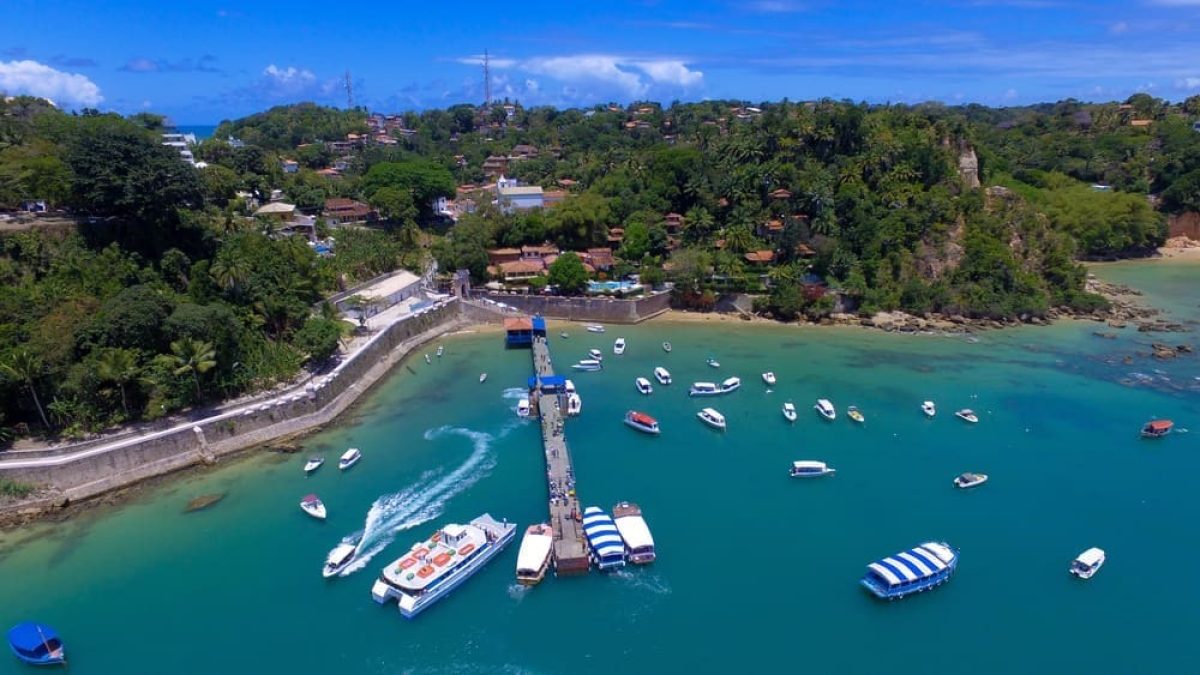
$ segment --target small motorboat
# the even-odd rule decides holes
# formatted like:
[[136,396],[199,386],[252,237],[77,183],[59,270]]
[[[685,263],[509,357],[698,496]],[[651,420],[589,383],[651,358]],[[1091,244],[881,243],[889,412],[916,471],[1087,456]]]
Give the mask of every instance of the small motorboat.
[[662,347],[665,352],[670,353],[672,350],[672,346],[670,342],[669,341],[665,341],[662,343]]
[[577,416],[581,413],[582,407],[582,398],[576,393],[573,392],[568,394],[567,403],[567,412],[569,416]]
[[836,418],[836,411],[831,402],[827,399],[819,399],[813,407],[824,419],[832,421]]
[[325,506],[316,494],[308,494],[300,501],[300,507],[304,512],[313,517],[320,520],[325,520],[327,514]]
[[1081,553],[1072,563],[1069,569],[1070,573],[1082,579],[1090,579],[1102,566],[1105,563],[1106,557],[1104,550],[1097,547],[1092,547]]
[[569,338],[569,334],[565,331],[560,333],[560,338],[565,339]]
[[427,364],[431,364],[432,360],[429,354],[425,354],[424,357]]
[[785,402],[782,407],[782,415],[790,422],[795,422],[798,417],[797,410],[792,402]]
[[802,460],[800,461],[794,461],[789,471],[790,477],[799,477],[803,478],[814,477],[821,477],[835,474],[836,470],[827,466],[825,462],[816,461]]
[[31,622],[23,622],[12,627],[7,634],[10,647],[17,658],[23,662],[32,665],[51,665],[66,664],[65,646],[55,630],[47,625]]
[[654,369],[654,378],[662,385],[670,385],[672,381],[670,371],[660,366]]
[[740,378],[736,377],[730,377],[723,381],[721,385],[721,393],[723,394],[732,393],[740,388]]
[[648,395],[652,393],[653,389],[649,380],[643,377],[637,377],[635,380],[635,386],[640,393],[644,395]]
[[531,404],[529,398],[521,398],[518,403],[516,413],[520,418],[528,418],[531,414]]
[[970,409],[962,409],[955,412],[955,415],[966,422],[973,424],[977,423],[979,419],[975,412]]
[[588,354],[590,358],[597,361],[603,361],[603,356],[602,352],[598,349],[593,348],[589,350]]
[[444,351],[444,346],[440,345],[437,348],[436,352],[436,356],[439,358],[443,357]]
[[564,386],[565,392],[569,394],[577,392],[574,382],[567,378],[564,382]]
[[486,382],[488,375],[486,372],[484,372],[480,374],[479,379],[479,383],[483,383]]
[[1150,421],[1143,426],[1140,433],[1141,437],[1147,439],[1159,439],[1169,434],[1174,426],[1172,420],[1159,419]]
[[988,475],[979,473],[965,472],[954,479],[954,485],[959,488],[971,488],[982,484],[988,480]]
[[707,365],[713,368],[719,368],[720,364],[715,358],[709,357],[706,361]]
[[339,458],[339,470],[345,470],[356,464],[362,457],[361,452],[356,448],[350,448]]
[[581,371],[598,371],[602,369],[602,365],[599,360],[591,359],[584,359],[572,365],[573,369]]
[[625,338],[621,337],[615,340],[613,348],[614,355],[620,355],[624,354],[626,347],[626,343]]
[[355,539],[348,542],[344,541],[340,543],[331,550],[328,555],[322,571],[323,577],[328,578],[338,575],[353,561],[356,556],[358,539]]
[[774,373],[769,371],[762,374],[762,379],[766,385],[771,386],[775,386],[776,382],[776,377]]
[[589,324],[585,327],[588,332],[597,333],[605,333],[605,328],[603,325],[595,324]]
[[695,397],[698,396],[715,396],[722,393],[720,388],[717,384],[710,382],[694,382],[689,391],[689,396]]
[[322,466],[325,461],[323,457],[317,456],[311,456],[306,462],[304,466],[304,473],[309,474]]
[[656,435],[660,433],[660,429],[657,420],[646,413],[631,410],[626,413],[624,420],[626,425],[644,433]]
[[921,410],[927,417],[932,418],[936,415],[936,407],[933,401],[925,400],[921,405]]
[[697,413],[697,417],[703,422],[708,425],[719,430],[726,430],[726,421],[724,416],[716,410],[712,408],[705,408]]
[[852,405],[847,408],[847,416],[853,421],[860,424],[865,422],[865,417],[859,409],[856,406]]

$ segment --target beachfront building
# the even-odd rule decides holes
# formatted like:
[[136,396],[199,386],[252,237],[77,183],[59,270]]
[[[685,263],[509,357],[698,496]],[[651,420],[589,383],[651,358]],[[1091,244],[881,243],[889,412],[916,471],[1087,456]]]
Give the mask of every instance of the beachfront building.
[[355,200],[344,198],[333,198],[325,200],[322,217],[329,225],[334,227],[350,225],[363,226],[375,223],[378,219],[378,213],[368,205]]
[[[395,305],[418,295],[421,289],[421,278],[409,271],[400,271],[385,276],[368,286],[357,290],[352,294],[342,294],[330,299],[335,307],[352,319],[368,318]],[[370,306],[359,307],[359,302],[365,298]]]
[[510,213],[516,210],[525,210],[535,208],[543,208],[545,204],[543,190],[540,186],[520,186],[516,180],[501,176],[496,185],[496,195],[498,206],[506,213]]
[[178,151],[182,159],[189,164],[195,166],[196,162],[191,149],[197,142],[195,135],[190,133],[185,134],[181,133],[162,133],[162,144]]

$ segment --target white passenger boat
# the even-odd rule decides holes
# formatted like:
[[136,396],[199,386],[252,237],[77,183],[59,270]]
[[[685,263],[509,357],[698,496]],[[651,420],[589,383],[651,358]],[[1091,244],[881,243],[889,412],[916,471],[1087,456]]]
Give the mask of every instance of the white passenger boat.
[[1102,549],[1096,547],[1092,547],[1081,553],[1072,563],[1069,570],[1071,574],[1075,575],[1082,579],[1090,579],[1101,567],[1105,563],[1106,555]]
[[585,535],[592,553],[592,557],[598,568],[602,571],[624,567],[626,563],[624,542],[612,519],[601,508],[592,506],[584,510],[582,523]]
[[733,392],[740,388],[741,382],[739,377],[730,377],[723,381],[721,385],[721,394],[727,394]]
[[626,347],[626,343],[625,338],[619,337],[614,341],[613,351],[615,355],[620,355],[624,354]]
[[582,401],[580,396],[576,393],[570,393],[567,398],[567,412],[569,416],[577,416],[581,414],[582,406]]
[[769,371],[762,374],[762,379],[766,385],[770,386],[774,386],[776,383],[776,377],[774,373]]
[[588,351],[589,357],[594,360],[599,362],[603,360],[602,352],[599,349],[593,348]]
[[959,488],[971,488],[982,484],[988,480],[988,475],[979,473],[965,472],[954,479],[954,485]]
[[630,410],[626,414],[624,421],[626,425],[630,427],[648,434],[656,435],[660,433],[660,428],[656,419],[649,415],[643,412]]
[[635,387],[642,395],[648,395],[652,393],[653,388],[649,380],[643,377],[637,377],[635,380]]
[[304,472],[308,474],[321,467],[325,461],[323,457],[317,456],[311,456],[306,462],[304,466]]
[[819,399],[813,407],[824,419],[833,421],[836,417],[836,411],[831,402],[827,399]]
[[826,463],[818,461],[801,460],[799,461],[794,461],[789,471],[790,477],[821,477],[835,474],[836,470],[826,465]]
[[300,508],[307,514],[319,520],[325,520],[327,514],[325,506],[316,494],[308,494],[300,501]]
[[599,360],[589,359],[584,359],[572,365],[573,369],[581,371],[590,372],[598,371],[602,369],[602,365]]
[[357,546],[357,540],[350,542],[341,542],[330,551],[328,555],[322,571],[323,577],[328,578],[338,575],[353,561],[356,556]]
[[568,394],[576,392],[576,387],[573,381],[569,379],[565,379],[565,383],[564,386],[565,390]]
[[350,448],[339,458],[339,470],[345,470],[356,464],[362,457],[361,452],[356,448]]
[[670,371],[660,366],[654,369],[654,378],[662,385],[670,385],[672,381]]
[[488,513],[473,519],[468,525],[448,524],[436,532],[427,540],[415,543],[407,554],[386,566],[371,590],[373,599],[380,604],[397,599],[401,615],[410,619],[448,594],[500,553],[515,538],[516,524],[496,522]]
[[936,413],[936,407],[933,401],[926,400],[922,403],[921,408],[922,412],[928,417],[931,418],[935,417]]
[[479,383],[483,383],[487,380],[488,374],[484,372],[480,374],[479,379]]
[[531,414],[531,401],[527,398],[521,398],[518,402],[516,413],[518,417],[525,418],[529,417]]
[[705,408],[697,413],[697,417],[706,424],[714,428],[721,430],[726,430],[726,421],[724,416],[716,410],[712,408]]
[[628,561],[634,564],[648,564],[654,561],[656,557],[654,540],[637,504],[626,502],[620,502],[613,507],[613,515],[615,524],[625,544]]
[[853,421],[860,424],[865,423],[865,417],[861,411],[856,406],[852,405],[847,408],[847,416]]
[[965,421],[972,424],[978,423],[979,419],[976,413],[970,409],[962,409],[955,412],[956,416]]
[[519,548],[516,569],[516,577],[519,584],[529,586],[536,585],[542,581],[547,571],[552,557],[553,529],[549,524],[542,523],[529,526],[524,535]]
[[721,389],[717,384],[710,382],[694,382],[689,390],[689,396],[695,397],[702,396],[716,396],[722,393]]
[[707,365],[713,368],[720,368],[720,363],[714,358],[711,357],[706,360]]
[[595,324],[590,324],[585,327],[588,332],[597,333],[605,333],[605,328],[603,325]]
[[662,343],[662,347],[665,352],[670,353],[672,350],[672,346],[670,342],[669,341],[665,341]]
[[782,415],[790,422],[794,422],[797,420],[798,416],[795,406],[792,402],[785,402],[782,407]]
[[440,358],[443,356],[444,352],[444,346],[440,345],[437,348],[436,352],[436,356]]

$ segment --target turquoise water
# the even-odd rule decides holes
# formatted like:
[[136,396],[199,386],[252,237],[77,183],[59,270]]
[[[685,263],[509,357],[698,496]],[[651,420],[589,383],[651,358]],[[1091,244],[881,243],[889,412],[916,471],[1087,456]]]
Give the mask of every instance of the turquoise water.
[[211,137],[217,126],[218,125],[177,125],[177,130],[181,133],[194,133],[198,141],[201,141]]
[[[591,335],[576,325],[551,345],[563,367],[597,346],[607,354],[603,373],[573,373],[585,410],[567,426],[583,505],[638,501],[656,538],[660,558],[650,567],[545,582],[528,591],[513,584],[516,544],[463,587],[412,622],[370,600],[369,589],[380,568],[441,523],[466,520],[484,511],[525,525],[545,518],[544,470],[537,428],[512,414],[530,365],[528,351],[504,350],[498,333],[447,337],[443,359],[411,358],[342,426],[312,437],[299,455],[262,454],[144,491],[129,505],[93,511],[70,522],[0,534],[0,625],[31,618],[56,626],[68,642],[72,673],[287,673],[720,671],[803,668],[813,672],[1192,672],[1199,592],[1185,575],[1200,552],[1193,521],[1200,502],[1193,480],[1200,466],[1196,357],[1160,363],[1145,356],[1152,337],[1125,329],[1115,341],[1094,337],[1095,323],[983,333],[975,343],[959,337],[889,335],[861,330],[758,326],[731,321],[704,325],[654,323]],[[857,585],[867,563],[933,537],[962,549],[953,581],[931,593],[890,604],[877,602]],[[376,530],[412,526],[353,575],[326,581],[318,574],[325,554],[341,537],[361,529],[369,513]],[[1200,267],[1140,265],[1100,270],[1106,278],[1125,275],[1185,319],[1200,313],[1175,294],[1200,282]],[[343,475],[330,463],[306,480],[300,466],[312,451],[333,458],[349,445],[363,449],[364,460]],[[1093,544],[1107,549],[1109,562],[1093,580],[1084,583],[1066,574],[1072,557]],[[818,396],[865,411],[866,425],[821,422],[810,408]],[[744,387],[727,398],[687,399],[688,383],[739,374]],[[1140,423],[1159,414],[1198,431],[1151,443],[1136,438]],[[839,471],[830,479],[798,481],[785,476],[793,459],[823,459]],[[642,398],[632,383],[659,364],[671,369],[675,384]],[[641,436],[620,423],[631,406],[658,417],[662,436]],[[325,524],[306,518],[296,504],[310,490],[324,498],[331,515]],[[693,413],[712,404],[729,418],[724,435],[700,425]],[[955,490],[950,480],[967,469],[991,474],[989,483],[972,491]],[[217,491],[228,496],[205,512],[181,513],[190,498]],[[980,412],[981,423],[970,427],[951,415],[966,405]],[[939,403],[939,417],[926,421],[917,407],[927,397]],[[778,410],[790,398],[802,416],[789,426]],[[611,356],[611,341],[623,335],[630,344],[624,357]],[[758,375],[770,368],[780,381],[769,393]],[[703,364],[710,354],[722,361],[718,372]],[[0,673],[20,670],[1,658]]]

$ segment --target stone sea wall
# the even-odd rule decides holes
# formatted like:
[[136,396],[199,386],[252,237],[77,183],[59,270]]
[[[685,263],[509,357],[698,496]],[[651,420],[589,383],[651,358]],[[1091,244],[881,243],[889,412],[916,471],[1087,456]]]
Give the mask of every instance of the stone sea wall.
[[497,293],[492,294],[473,291],[474,297],[484,297],[515,308],[526,314],[540,314],[548,318],[590,322],[626,324],[637,323],[662,313],[669,309],[670,293],[661,293],[637,299],[617,299],[608,297],[571,298],[551,296],[507,294]]

